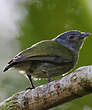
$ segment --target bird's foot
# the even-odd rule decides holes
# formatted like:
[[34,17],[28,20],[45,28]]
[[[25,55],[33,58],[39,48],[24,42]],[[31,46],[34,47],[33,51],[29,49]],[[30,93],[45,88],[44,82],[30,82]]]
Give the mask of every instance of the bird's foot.
[[26,90],[31,90],[35,88],[36,87],[27,87]]

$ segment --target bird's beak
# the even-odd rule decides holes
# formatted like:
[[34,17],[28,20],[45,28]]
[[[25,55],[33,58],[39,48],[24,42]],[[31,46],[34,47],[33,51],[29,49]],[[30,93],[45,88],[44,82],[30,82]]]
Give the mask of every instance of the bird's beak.
[[89,32],[86,33],[84,32],[81,33],[81,38],[86,38],[90,35],[92,34]]

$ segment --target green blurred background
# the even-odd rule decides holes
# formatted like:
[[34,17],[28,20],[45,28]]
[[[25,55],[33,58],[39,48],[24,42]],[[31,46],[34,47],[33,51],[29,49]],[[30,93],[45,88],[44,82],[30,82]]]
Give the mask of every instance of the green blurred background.
[[[8,2],[5,0],[1,0],[0,3],[0,54],[0,61],[1,65],[0,74],[0,101],[2,101],[15,93],[20,91],[25,90],[25,88],[29,86],[29,82],[26,78],[26,77],[18,73],[18,71],[13,69],[5,73],[2,72],[4,67],[10,59],[14,57],[17,53],[26,48],[29,47],[37,42],[41,40],[50,39],[51,39],[61,33],[70,30],[78,30],[92,33],[92,0],[19,0],[21,1],[16,0],[8,1]],[[92,96],[91,94],[89,95],[81,98],[51,109],[52,110],[92,110]],[[92,34],[85,42],[83,47],[80,53],[79,61],[75,68],[86,65],[91,65],[92,63]],[[34,82],[36,86],[37,86],[46,82],[46,80],[44,79],[34,79]]]

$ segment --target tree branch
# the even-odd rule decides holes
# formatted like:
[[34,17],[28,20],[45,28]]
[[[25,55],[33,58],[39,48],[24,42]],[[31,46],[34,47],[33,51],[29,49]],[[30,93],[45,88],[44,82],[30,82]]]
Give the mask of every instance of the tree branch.
[[92,66],[85,66],[76,70],[75,72],[71,73],[64,77],[59,80],[53,81],[44,85],[42,85],[32,90],[23,91],[16,94],[4,101],[0,104],[0,110],[41,110],[48,109],[72,100],[83,96],[88,94],[92,92]]

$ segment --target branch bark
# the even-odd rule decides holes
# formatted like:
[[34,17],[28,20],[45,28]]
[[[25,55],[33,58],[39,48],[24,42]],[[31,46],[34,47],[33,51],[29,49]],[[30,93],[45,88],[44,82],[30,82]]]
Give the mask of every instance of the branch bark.
[[56,106],[64,103],[83,96],[88,94],[92,92],[92,66],[83,66],[85,67],[81,67],[76,70],[74,71],[76,72],[71,73],[64,77],[59,80],[53,81],[44,85],[42,85],[32,90],[23,91],[18,93],[7,99],[1,103],[0,104],[0,110],[45,110]]

